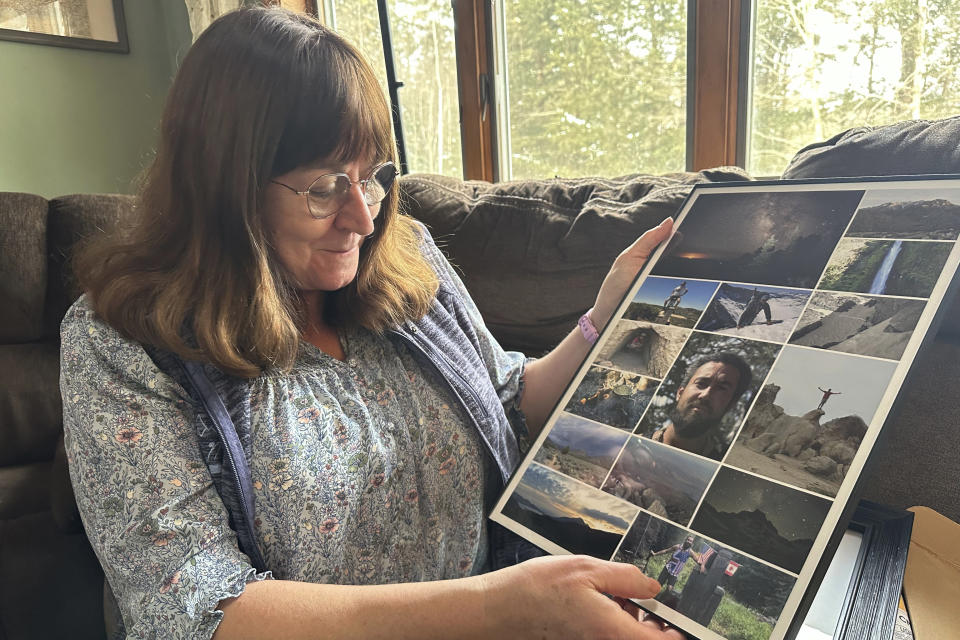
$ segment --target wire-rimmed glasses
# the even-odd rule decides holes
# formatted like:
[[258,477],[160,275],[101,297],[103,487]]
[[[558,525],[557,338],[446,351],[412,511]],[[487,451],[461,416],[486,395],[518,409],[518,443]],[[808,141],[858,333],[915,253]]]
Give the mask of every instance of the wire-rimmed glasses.
[[330,173],[319,176],[302,192],[288,185],[274,180],[270,181],[306,198],[310,215],[316,219],[324,219],[334,215],[347,203],[351,187],[355,184],[359,184],[366,204],[372,206],[381,202],[386,196],[399,173],[393,162],[388,161],[374,167],[366,178],[353,182],[346,173]]

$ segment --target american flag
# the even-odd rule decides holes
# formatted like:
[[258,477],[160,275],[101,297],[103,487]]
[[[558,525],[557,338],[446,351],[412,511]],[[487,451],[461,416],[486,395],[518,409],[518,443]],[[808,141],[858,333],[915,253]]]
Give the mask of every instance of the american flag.
[[706,568],[707,562],[716,552],[710,545],[704,544],[701,549],[700,554],[700,559],[699,563],[701,567]]

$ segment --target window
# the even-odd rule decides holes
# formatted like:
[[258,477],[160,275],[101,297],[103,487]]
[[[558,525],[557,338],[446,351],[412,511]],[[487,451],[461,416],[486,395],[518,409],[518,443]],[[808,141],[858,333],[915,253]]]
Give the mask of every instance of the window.
[[[393,57],[397,79],[405,85],[398,90],[408,168],[412,172],[426,172],[461,177],[463,173],[460,130],[458,85],[454,39],[453,14],[449,0],[391,0],[388,4]],[[371,0],[328,0],[325,6],[326,23],[353,42],[376,69],[387,94],[387,82],[377,3]]]
[[[884,125],[903,119],[944,117],[960,113],[960,2],[949,0],[484,0],[430,0],[388,0],[398,78],[405,83],[400,95],[410,170],[494,179],[568,177],[698,169],[736,163],[757,176],[778,176],[798,149],[858,125]],[[384,65],[375,0],[325,0],[327,19],[356,41],[379,69]]]
[[779,175],[795,152],[807,144],[818,141],[855,126],[888,124],[902,119],[939,118],[960,113],[960,43],[955,36],[960,28],[960,5],[952,0],[839,0],[828,2],[809,0],[758,0],[754,19],[751,91],[746,166],[753,175]]
[[686,149],[687,11],[685,0],[495,0],[495,16],[502,24],[495,30],[505,69],[502,95],[500,135],[500,179],[619,174],[684,170]]

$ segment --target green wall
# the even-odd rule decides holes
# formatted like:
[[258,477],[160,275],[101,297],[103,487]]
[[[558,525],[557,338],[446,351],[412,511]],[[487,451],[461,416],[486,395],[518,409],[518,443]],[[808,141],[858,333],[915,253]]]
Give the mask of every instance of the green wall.
[[0,40],[0,191],[19,191],[51,197],[73,193],[133,193],[135,179],[150,162],[163,102],[178,60],[191,41],[184,3],[173,0],[125,0],[124,7],[130,54],[116,54]]

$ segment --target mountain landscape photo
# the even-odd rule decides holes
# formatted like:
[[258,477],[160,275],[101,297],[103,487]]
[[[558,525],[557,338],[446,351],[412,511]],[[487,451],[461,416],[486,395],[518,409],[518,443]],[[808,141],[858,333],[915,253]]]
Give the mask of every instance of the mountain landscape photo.
[[934,192],[923,199],[913,190],[905,194],[901,194],[894,190],[886,191],[888,198],[900,198],[874,204],[861,205],[850,226],[847,235],[855,237],[919,239],[956,240],[960,233],[960,191],[954,189],[938,195]]
[[502,513],[516,522],[574,554],[585,554],[604,559],[610,558],[637,513],[637,508],[589,486],[577,482],[534,462],[526,470],[521,480],[503,508]]
[[691,529],[797,574],[802,567],[831,505],[828,500],[722,466],[691,523]]
[[717,464],[685,453],[675,448],[633,436],[604,483],[603,490],[643,508],[650,513],[667,518],[681,525],[689,523],[696,506],[717,468]]
[[566,475],[599,488],[629,436],[625,431],[618,430],[567,414],[562,414],[550,430],[540,449],[536,453],[535,460]]

